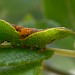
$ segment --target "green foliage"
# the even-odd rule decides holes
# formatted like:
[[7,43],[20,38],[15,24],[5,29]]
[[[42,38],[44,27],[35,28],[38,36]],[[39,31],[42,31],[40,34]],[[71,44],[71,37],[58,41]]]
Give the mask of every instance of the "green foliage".
[[[44,13],[47,19],[50,21],[53,20],[51,21],[56,22],[54,27],[57,27],[57,22],[59,26],[62,27],[71,28],[69,29],[75,30],[75,18],[74,20],[75,12],[74,14],[75,10],[74,7],[75,9],[75,0],[65,0],[67,1],[63,0],[59,1],[61,0],[43,0],[43,3]],[[67,37],[69,38],[59,40],[54,42],[53,45],[55,47],[67,49],[71,49],[74,50],[75,49],[74,46],[74,42],[75,38],[71,37]]]
[[75,1],[73,0],[68,0],[64,1],[66,0],[59,1],[61,0],[55,1],[57,0],[44,0],[44,4],[45,14],[47,18],[55,21],[59,23],[61,27],[62,26],[70,28],[75,29],[75,23],[74,19],[75,13],[74,15],[75,9],[74,10],[75,5]]
[[[43,61],[43,60],[48,58],[51,57],[52,53],[53,55],[53,51],[49,52],[51,51],[45,51],[41,52],[40,50],[34,50],[36,49],[32,50],[28,49],[16,48],[7,48],[3,49],[0,49],[0,66],[13,66],[24,65],[25,63],[25,66],[31,64],[35,63],[39,62],[38,63]],[[34,64],[34,65],[35,65],[36,64]]]
[[[42,7],[42,6],[41,0],[5,0],[0,0],[0,18],[6,20],[12,24],[22,25],[28,27],[41,28],[43,29],[53,27],[64,27],[69,28],[75,30],[75,17],[74,19],[75,13],[75,0],[43,0],[42,1],[44,1],[44,7]],[[53,65],[55,69],[55,67],[56,65],[58,70],[58,67],[60,67],[59,69],[65,70],[65,72],[68,68],[68,67],[70,68],[69,71],[74,69],[75,67],[75,59],[71,58],[64,57],[64,58],[60,56],[56,57],[55,55],[56,59],[53,57],[52,59],[54,60],[51,65],[51,63],[49,63],[53,60],[48,61],[49,65],[51,66]],[[56,47],[64,49],[73,49],[74,51],[75,47],[74,48],[75,44],[74,39],[71,35],[70,37],[58,40],[57,40],[49,45],[47,46],[50,47]],[[16,71],[18,72],[18,75],[26,75],[28,72],[28,75],[33,75],[33,71],[35,70],[30,70],[24,73],[25,69],[24,68],[24,64],[23,66],[17,67],[18,68],[13,67],[14,71],[12,73],[12,66],[10,70],[10,67],[1,67],[0,69],[2,73],[0,73],[0,75],[6,74],[4,75],[12,75],[10,74],[16,75],[17,74]],[[12,44],[19,43],[20,45],[20,43],[17,38],[16,40],[11,37],[11,38],[10,40],[7,36],[8,33],[4,34],[6,38],[2,37],[4,38],[1,38],[0,43],[4,41],[5,40],[8,40],[12,42]],[[31,17],[31,19],[26,19],[25,17],[29,14]],[[45,12],[45,16],[44,16],[42,9],[46,9],[44,10]],[[53,64],[54,62],[55,64],[54,66]],[[8,28],[7,25],[6,27]],[[0,36],[2,36],[3,34],[1,35]],[[0,47],[2,47],[1,45]],[[68,62],[67,60],[68,58]],[[14,42],[15,41],[17,42]],[[10,73],[11,71],[11,74]]]
[[35,71],[35,67],[36,68],[40,66],[42,61],[49,58],[53,55],[53,51],[46,51],[42,52],[38,50],[33,50],[27,49],[17,48],[13,49],[15,48],[7,48],[5,49],[0,49],[0,68],[3,68],[0,70],[0,74],[3,75],[1,74],[6,75],[10,75],[8,74],[13,75],[18,75],[18,74],[23,72],[24,70],[24,72],[27,71],[34,69]]
[[[22,75],[22,73],[26,75],[29,75],[30,72],[30,75],[37,75],[39,74],[41,69],[41,65],[42,61],[47,59],[51,57],[54,53],[54,51],[49,51],[49,49],[45,48],[46,46],[48,44],[55,40],[56,40],[66,37],[70,35],[72,35],[75,33],[71,30],[67,29],[63,27],[54,28],[48,29],[33,33],[34,34],[31,34],[25,38],[24,39],[20,39],[20,35],[19,34],[12,25],[3,20],[0,20],[0,40],[2,44],[3,41],[7,41],[11,43],[11,45],[17,45],[17,44],[21,45],[21,49],[20,47],[18,48],[19,47],[13,48],[0,48],[0,69],[1,69],[0,72],[1,75]],[[30,48],[22,48],[23,45],[25,45],[29,47]],[[40,50],[43,49],[44,48],[46,49],[43,51]],[[33,48],[33,50],[29,49],[32,48]],[[0,46],[1,47],[3,45]],[[36,48],[37,47],[39,48]]]
[[[23,74],[28,75],[29,75],[28,72],[31,72],[31,75],[37,75],[40,71],[41,68],[40,68],[42,61],[49,58],[53,55],[54,51],[47,51],[49,50],[45,51],[41,52],[41,51],[36,49],[35,51],[35,49],[33,50],[28,49],[24,48],[26,49],[20,48],[8,48],[10,46],[7,46],[7,48],[1,48],[0,49],[0,70],[1,68],[0,73],[2,75],[19,75],[17,74],[21,75],[20,74],[22,75],[23,72],[26,72]],[[16,44],[17,45],[20,41],[19,37],[20,37],[18,32],[15,30],[13,26],[12,26],[8,23],[2,20],[0,20],[0,40],[2,44],[3,41],[7,41],[11,42],[11,45],[15,45]],[[0,46],[1,47],[3,45]]]
[[[23,66],[5,66],[0,68],[0,75],[39,75],[40,71],[41,71],[41,67],[36,65],[36,68],[33,67],[32,70],[30,67],[27,71],[27,68],[30,66],[21,65]],[[33,65],[34,67],[34,64],[30,64]]]

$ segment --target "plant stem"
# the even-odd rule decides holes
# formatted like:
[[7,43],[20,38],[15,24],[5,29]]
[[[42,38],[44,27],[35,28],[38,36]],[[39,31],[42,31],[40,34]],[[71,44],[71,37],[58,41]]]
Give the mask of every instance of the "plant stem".
[[62,49],[56,48],[45,48],[48,50],[53,50],[54,52],[54,54],[63,55],[64,56],[75,57],[75,51],[73,50]]

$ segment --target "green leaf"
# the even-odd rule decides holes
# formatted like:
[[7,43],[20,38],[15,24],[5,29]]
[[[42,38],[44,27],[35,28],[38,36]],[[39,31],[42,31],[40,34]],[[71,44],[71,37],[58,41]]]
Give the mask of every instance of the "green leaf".
[[44,2],[44,6],[45,14],[47,18],[55,21],[59,23],[61,24],[59,25],[70,28],[75,29],[75,18],[74,20],[75,12],[74,14],[75,10],[74,8],[75,6],[75,0],[65,0],[67,1],[63,0],[57,0],[59,1],[55,0],[44,0],[43,4]]
[[[12,66],[5,66],[7,67],[3,66],[5,67],[0,67],[0,75],[38,75],[42,72],[39,71],[41,71],[41,67],[36,65],[36,68],[31,68],[33,69],[29,68],[28,70],[26,69],[30,66],[26,67],[28,66],[25,67],[24,65],[20,66],[12,67],[14,66],[10,67]],[[34,66],[34,65],[33,64],[33,66]]]
[[8,48],[4,49],[0,49],[0,67],[1,65],[0,70],[1,68],[0,73],[2,75],[2,74],[5,75],[17,75],[17,73],[23,73],[23,72],[31,70],[36,68],[41,65],[42,61],[47,59],[51,57],[53,55],[54,51],[48,51],[48,50],[41,52],[43,51],[37,50],[32,50],[28,49],[16,48],[17,49],[11,48]]
[[26,64],[37,62],[39,62],[45,59],[50,57],[53,53],[52,51],[44,51],[42,52],[38,50],[22,49],[18,48],[17,49],[11,48],[13,49],[8,48],[10,49],[6,48],[8,49],[0,49],[0,66],[10,66],[17,65],[15,66],[19,65],[23,64],[21,65]]

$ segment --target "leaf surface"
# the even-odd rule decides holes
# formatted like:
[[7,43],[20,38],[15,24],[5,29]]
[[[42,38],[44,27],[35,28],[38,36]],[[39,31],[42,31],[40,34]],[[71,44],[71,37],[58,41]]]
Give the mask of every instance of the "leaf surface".
[[51,57],[52,56],[54,52],[52,51],[47,51],[49,50],[42,52],[39,50],[32,50],[28,49],[16,48],[17,49],[11,48],[7,48],[5,49],[0,49],[0,74],[3,75],[11,75],[9,74],[14,75],[14,74],[17,75],[24,72],[34,69],[34,71],[36,67],[37,68],[39,66],[41,66],[42,61],[47,59]]

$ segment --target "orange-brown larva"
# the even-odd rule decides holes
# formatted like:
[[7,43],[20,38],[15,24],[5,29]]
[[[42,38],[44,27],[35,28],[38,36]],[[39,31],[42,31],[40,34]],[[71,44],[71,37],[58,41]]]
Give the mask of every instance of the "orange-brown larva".
[[41,31],[36,29],[37,28],[29,28],[20,26],[14,25],[13,25],[16,30],[20,33],[20,38],[23,39],[29,35],[36,32]]

